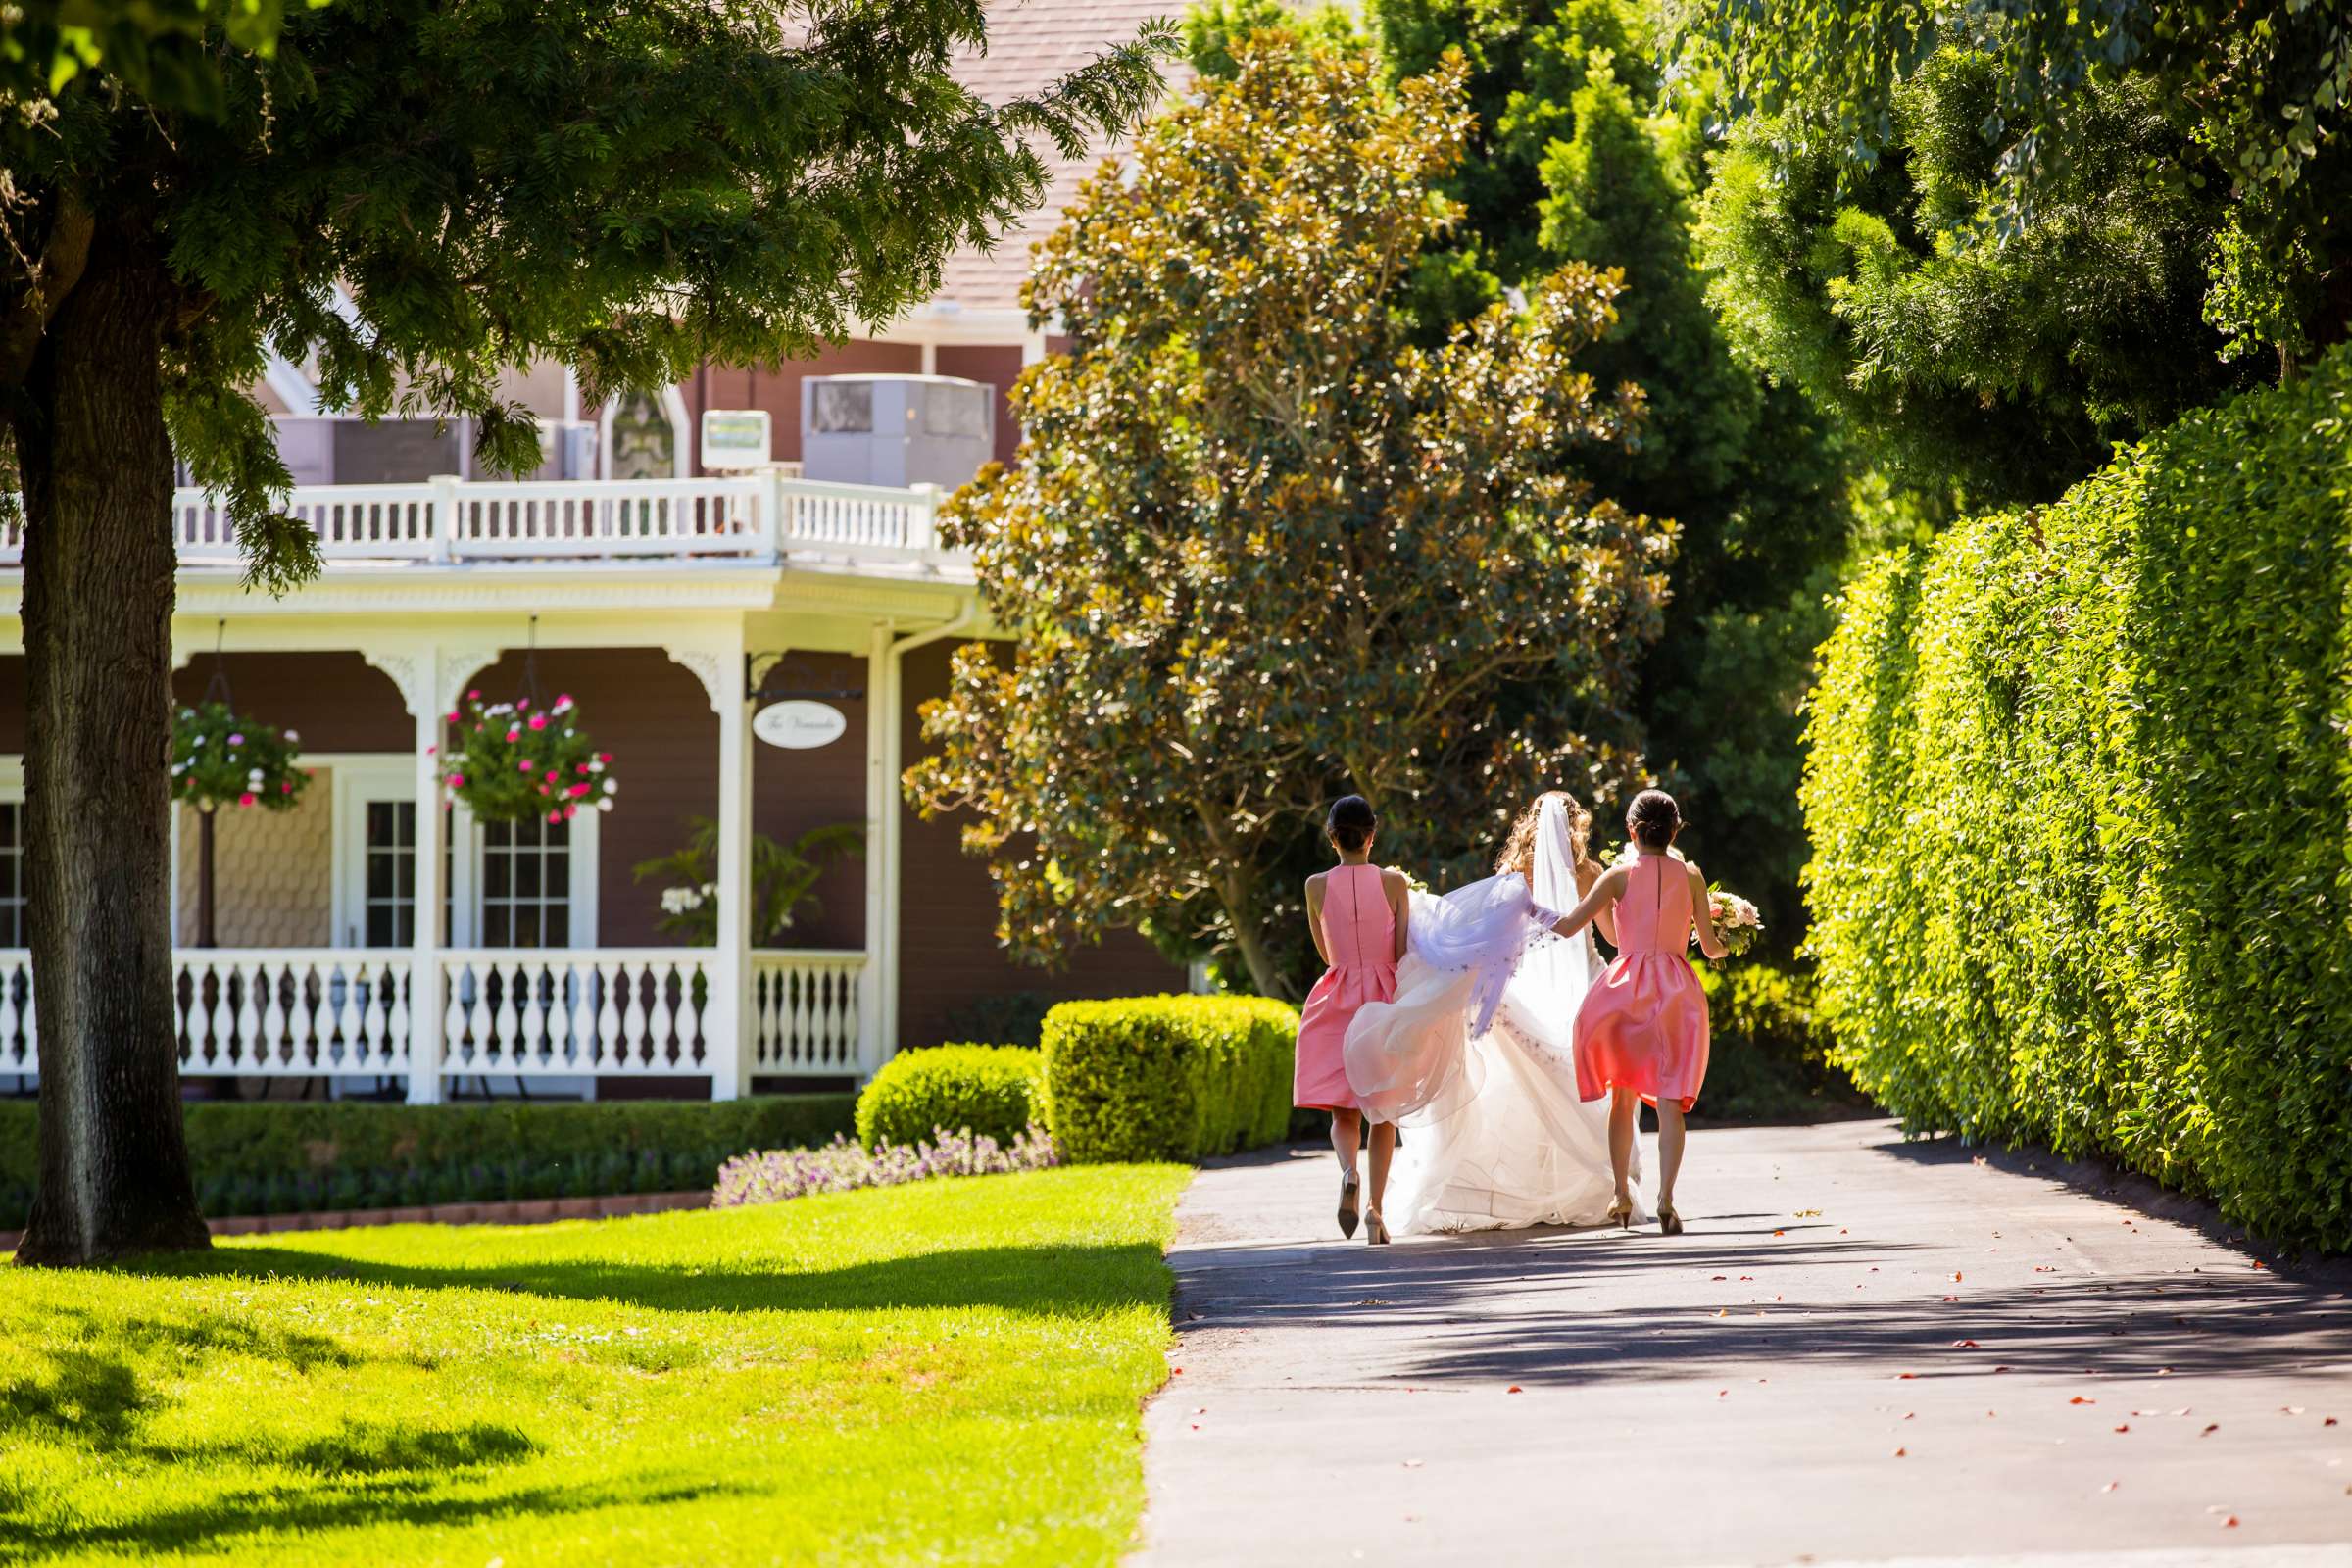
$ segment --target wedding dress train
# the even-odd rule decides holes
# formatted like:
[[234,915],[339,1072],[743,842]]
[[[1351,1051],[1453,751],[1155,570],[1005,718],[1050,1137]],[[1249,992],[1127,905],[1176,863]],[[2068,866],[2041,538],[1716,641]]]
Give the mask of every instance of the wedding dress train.
[[1438,897],[1415,894],[1394,1003],[1365,1004],[1348,1030],[1344,1054],[1348,1075],[1367,1113],[1409,1129],[1392,1173],[1383,1216],[1396,1233],[1600,1223],[1614,1194],[1607,1145],[1607,1103],[1579,1101],[1571,1031],[1585,989],[1599,967],[1588,933],[1564,941],[1547,928],[1578,901],[1568,821],[1556,802],[1546,802],[1539,821],[1534,888],[1512,872]]

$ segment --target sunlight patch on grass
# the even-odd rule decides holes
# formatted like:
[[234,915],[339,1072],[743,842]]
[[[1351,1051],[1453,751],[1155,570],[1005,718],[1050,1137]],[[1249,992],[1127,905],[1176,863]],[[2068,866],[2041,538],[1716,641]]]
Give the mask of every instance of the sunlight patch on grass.
[[172,1561],[429,1563],[1112,1562],[1142,1507],[1138,1401],[1164,1376],[1168,1276],[1162,1261],[1183,1168],[1082,1167],[834,1195],[762,1207],[536,1227],[407,1227],[257,1237],[134,1274],[0,1270],[0,1563]]

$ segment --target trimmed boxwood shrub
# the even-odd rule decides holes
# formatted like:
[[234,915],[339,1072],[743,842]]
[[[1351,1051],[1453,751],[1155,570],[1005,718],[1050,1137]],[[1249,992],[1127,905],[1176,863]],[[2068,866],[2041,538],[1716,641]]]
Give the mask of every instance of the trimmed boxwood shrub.
[[858,1098],[856,1116],[857,1137],[869,1151],[883,1141],[909,1146],[930,1139],[939,1130],[988,1136],[1004,1145],[1033,1124],[1044,1124],[1042,1052],[1019,1047],[954,1044],[899,1054],[882,1067]]
[[[502,1102],[478,1105],[413,1106],[364,1102],[192,1102],[185,1107],[186,1133],[201,1204],[207,1214],[227,1215],[688,1190],[711,1185],[720,1162],[752,1149],[815,1146],[851,1129],[855,1101],[848,1094],[758,1097],[729,1102]],[[21,1228],[28,1212],[37,1174],[37,1108],[32,1101],[0,1101],[0,1229]]]
[[2191,416],[2043,510],[1970,520],[1930,545],[1879,561],[1848,589],[1815,695],[1803,806],[1815,855],[1806,874],[1823,998],[1841,1065],[1913,1127],[2102,1154],[2164,1181],[2210,1194],[2231,1218],[2280,1241],[2352,1248],[2352,356],[2336,351],[2296,383]]
[[1074,1162],[1191,1159],[1272,1144],[1287,1136],[1298,1012],[1276,1000],[1237,997],[1163,996],[1059,1004],[1048,1013],[1043,1028],[1048,1119],[1063,1157]]

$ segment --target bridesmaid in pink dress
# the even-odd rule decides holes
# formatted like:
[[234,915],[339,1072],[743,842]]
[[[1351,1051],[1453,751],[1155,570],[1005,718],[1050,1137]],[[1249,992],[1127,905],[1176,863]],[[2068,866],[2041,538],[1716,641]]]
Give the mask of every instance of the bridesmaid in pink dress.
[[[1329,967],[1310,992],[1302,1008],[1296,1052],[1294,1104],[1332,1112],[1332,1140],[1343,1172],[1338,1218],[1344,1236],[1352,1237],[1358,1224],[1360,1184],[1355,1164],[1362,1125],[1361,1108],[1345,1073],[1343,1048],[1349,1023],[1363,1004],[1395,1000],[1396,963],[1406,945],[1409,891],[1402,873],[1371,865],[1369,858],[1377,822],[1369,802],[1352,794],[1334,803],[1326,823],[1327,836],[1339,856],[1340,865],[1307,879],[1307,917],[1317,952]],[[1394,1124],[1375,1123],[1370,1134],[1371,1196],[1365,1214],[1368,1242],[1379,1246],[1390,1239],[1379,1214],[1396,1138]]]
[[1649,1101],[1658,1110],[1661,1176],[1658,1212],[1662,1234],[1677,1235],[1685,1228],[1672,1200],[1685,1144],[1684,1115],[1695,1104],[1709,1058],[1709,1021],[1705,995],[1685,954],[1693,934],[1709,959],[1728,956],[1709,914],[1705,881],[1698,867],[1668,853],[1682,825],[1677,803],[1663,791],[1645,790],[1636,797],[1626,818],[1638,859],[1609,869],[1554,930],[1569,937],[1604,909],[1614,906],[1619,956],[1586,993],[1574,1027],[1575,1056],[1580,1097],[1589,1102],[1611,1096],[1609,1145],[1616,1189],[1609,1219],[1630,1225],[1633,1206],[1628,1181],[1640,1102]]

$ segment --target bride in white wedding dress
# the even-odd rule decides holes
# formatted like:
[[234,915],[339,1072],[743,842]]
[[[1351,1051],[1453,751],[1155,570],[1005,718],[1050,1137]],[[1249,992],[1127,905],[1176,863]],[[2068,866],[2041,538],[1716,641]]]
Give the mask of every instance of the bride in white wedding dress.
[[1607,1102],[1578,1099],[1571,1030],[1587,985],[1599,968],[1589,932],[1563,940],[1548,930],[1603,870],[1583,852],[1589,814],[1564,792],[1548,792],[1522,815],[1495,876],[1439,897],[1414,893],[1394,1003],[1364,1004],[1348,1029],[1344,1054],[1348,1075],[1367,1116],[1405,1127],[1384,1209],[1393,1231],[1435,1232],[1602,1222],[1615,1192],[1607,1144]]

